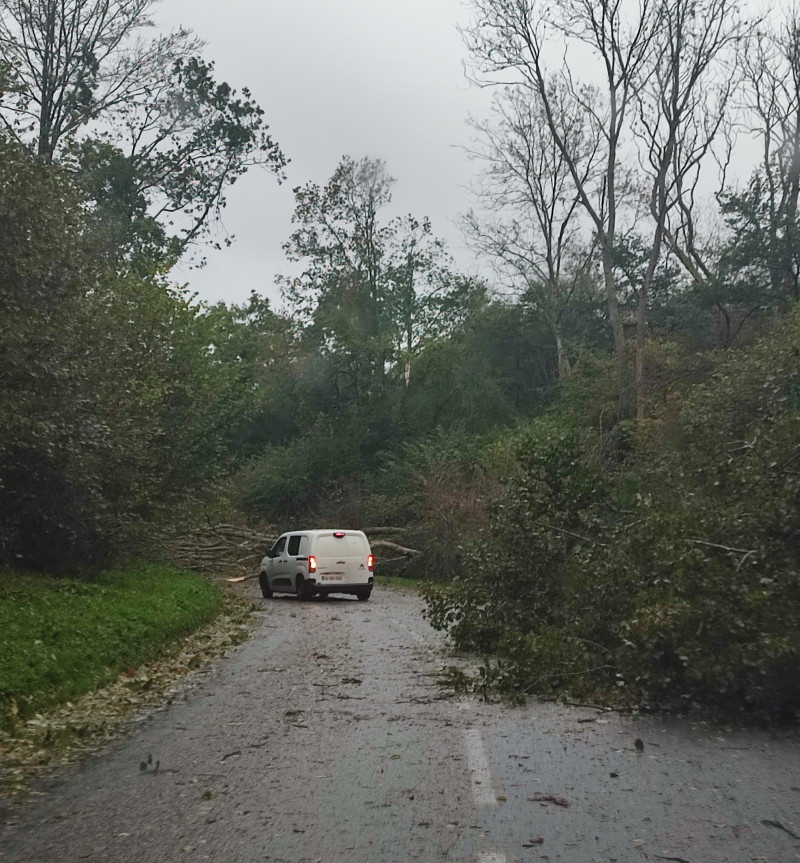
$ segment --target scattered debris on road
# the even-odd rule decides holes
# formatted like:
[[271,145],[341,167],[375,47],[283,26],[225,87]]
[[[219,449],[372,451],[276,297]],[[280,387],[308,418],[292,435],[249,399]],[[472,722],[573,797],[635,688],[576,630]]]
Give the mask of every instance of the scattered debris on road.
[[533,796],[525,798],[530,802],[551,803],[563,807],[569,807],[571,804],[566,798],[560,795],[550,794],[546,794],[539,792],[534,792]]
[[785,826],[779,821],[767,819],[764,819],[761,821],[762,825],[769,826],[779,829],[785,832],[791,836],[796,839],[800,839],[800,835],[794,832],[790,829]]
[[531,848],[535,847],[544,843],[544,837],[540,835],[537,835],[528,840],[527,842],[522,844],[522,848]]

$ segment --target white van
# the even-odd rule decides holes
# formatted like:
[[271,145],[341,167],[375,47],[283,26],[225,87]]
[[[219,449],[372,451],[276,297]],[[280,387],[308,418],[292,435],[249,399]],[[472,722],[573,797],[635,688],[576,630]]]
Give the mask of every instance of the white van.
[[312,530],[284,533],[261,560],[259,580],[263,596],[270,599],[274,592],[295,594],[300,600],[308,599],[317,594],[345,593],[354,595],[360,600],[369,600],[373,585],[374,559],[366,536],[362,531],[348,530]]

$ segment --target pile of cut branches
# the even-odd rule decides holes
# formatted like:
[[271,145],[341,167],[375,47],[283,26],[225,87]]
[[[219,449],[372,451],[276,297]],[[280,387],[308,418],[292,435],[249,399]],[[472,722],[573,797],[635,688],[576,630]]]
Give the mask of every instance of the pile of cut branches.
[[167,553],[174,563],[184,568],[208,574],[249,575],[256,571],[265,551],[277,538],[273,529],[256,530],[242,525],[224,523],[202,527],[167,544]]

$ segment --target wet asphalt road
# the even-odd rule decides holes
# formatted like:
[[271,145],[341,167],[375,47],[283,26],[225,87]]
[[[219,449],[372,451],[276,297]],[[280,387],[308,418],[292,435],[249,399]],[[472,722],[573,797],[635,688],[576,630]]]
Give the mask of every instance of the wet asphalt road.
[[57,863],[86,860],[140,863],[167,861],[370,863],[449,860],[494,863],[543,860],[582,863],[655,860],[784,863],[800,859],[800,746],[797,735],[711,731],[683,722],[627,718],[594,710],[533,703],[522,709],[444,698],[435,681],[440,667],[451,662],[442,639],[422,620],[420,599],[410,594],[377,588],[368,604],[348,598],[301,603],[290,597],[264,601],[256,634],[231,657],[210,668],[203,685],[187,694],[185,701],[155,715],[131,736],[54,781],[31,807],[6,810],[0,830],[0,862]]

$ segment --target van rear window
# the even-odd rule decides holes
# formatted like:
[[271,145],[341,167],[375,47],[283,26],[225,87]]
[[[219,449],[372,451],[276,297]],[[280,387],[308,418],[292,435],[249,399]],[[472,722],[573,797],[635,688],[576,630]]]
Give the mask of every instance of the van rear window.
[[348,535],[342,538],[337,538],[332,535],[319,537],[317,544],[317,552],[319,557],[328,557],[359,558],[366,556],[366,549],[363,538],[358,535]]

